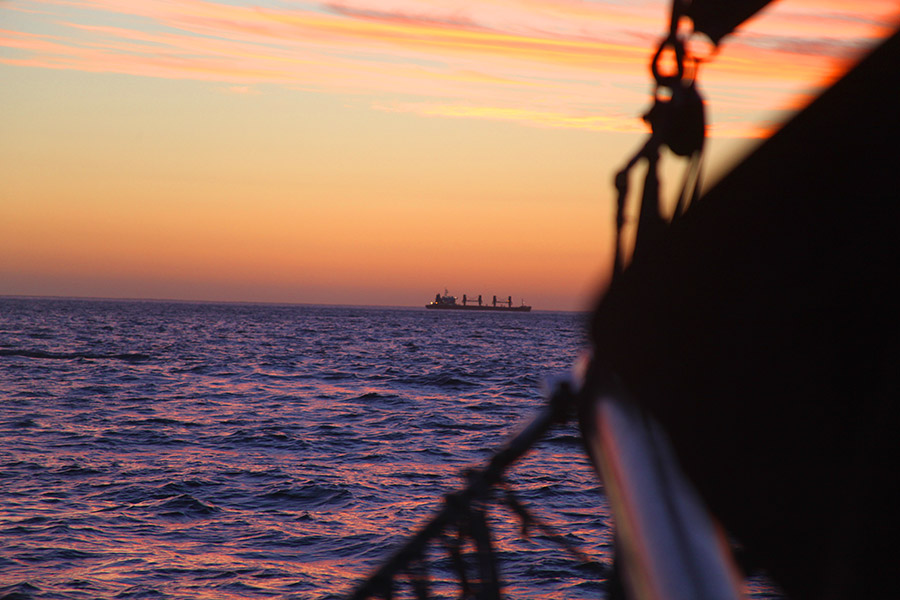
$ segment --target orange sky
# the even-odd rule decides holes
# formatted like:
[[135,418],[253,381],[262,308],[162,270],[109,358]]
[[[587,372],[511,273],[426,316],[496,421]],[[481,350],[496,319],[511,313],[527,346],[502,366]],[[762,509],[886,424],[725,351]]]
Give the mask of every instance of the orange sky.
[[[0,294],[55,295],[360,304],[421,305],[445,287],[458,294],[513,295],[541,309],[584,309],[608,273],[612,243],[612,175],[640,144],[645,128],[637,117],[649,106],[648,60],[665,25],[666,3],[565,0],[482,0],[478,2],[405,0],[269,1],[253,3],[191,0],[8,0],[0,5],[0,165]],[[765,11],[725,43],[700,75],[711,118],[709,160],[715,173],[889,31],[898,13],[895,1],[856,2],[784,0]]]

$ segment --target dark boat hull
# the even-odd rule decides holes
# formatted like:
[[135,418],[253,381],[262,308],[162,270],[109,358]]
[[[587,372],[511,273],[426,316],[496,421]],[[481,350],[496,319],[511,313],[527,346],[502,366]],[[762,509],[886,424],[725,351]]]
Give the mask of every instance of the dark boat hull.
[[637,256],[599,304],[591,325],[597,364],[614,372],[636,403],[662,423],[684,468],[719,521],[741,545],[749,561],[765,569],[792,599],[900,597],[897,567],[900,562],[900,470],[900,402],[900,326],[894,289],[900,272],[900,205],[897,189],[900,123],[896,107],[900,78],[888,75],[900,62],[900,32],[777,133],[705,195],[642,256]]

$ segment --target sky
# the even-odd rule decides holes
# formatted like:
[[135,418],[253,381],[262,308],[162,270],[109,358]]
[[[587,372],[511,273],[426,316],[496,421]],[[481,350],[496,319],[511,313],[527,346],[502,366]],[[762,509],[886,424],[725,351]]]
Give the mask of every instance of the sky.
[[[667,26],[668,4],[649,0],[337,0],[326,2],[273,0],[0,0],[0,295],[61,296],[404,306],[424,305],[438,292],[507,297],[547,310],[585,310],[608,281],[614,245],[614,174],[642,144],[648,130],[640,118],[652,101],[649,61]],[[900,9],[895,0],[784,0],[771,4],[712,52],[699,40],[695,48],[709,55],[699,70],[698,83],[708,105],[707,181],[711,182],[897,26]],[[684,164],[666,156],[666,195],[671,196]]]

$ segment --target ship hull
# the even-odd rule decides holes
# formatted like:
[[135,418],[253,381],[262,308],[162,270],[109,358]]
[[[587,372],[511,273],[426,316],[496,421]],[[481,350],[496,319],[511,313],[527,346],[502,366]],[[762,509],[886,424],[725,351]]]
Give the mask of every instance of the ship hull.
[[468,305],[431,303],[424,306],[426,309],[437,310],[453,310],[476,311],[511,312],[531,312],[531,306],[518,306],[512,307],[504,306]]

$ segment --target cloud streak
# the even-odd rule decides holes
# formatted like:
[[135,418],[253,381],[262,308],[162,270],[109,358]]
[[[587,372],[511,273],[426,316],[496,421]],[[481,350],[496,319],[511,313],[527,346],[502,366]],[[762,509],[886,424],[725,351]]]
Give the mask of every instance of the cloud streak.
[[[375,108],[446,117],[494,119],[544,126],[632,132],[641,125],[633,117],[647,92],[648,39],[655,39],[664,25],[659,3],[635,2],[625,9],[612,4],[566,0],[483,0],[476,2],[421,0],[347,0],[248,7],[207,0],[136,0],[126,3],[110,0],[15,0],[3,10],[20,11],[22,27],[0,31],[0,63],[14,66],[119,73],[141,76],[221,82],[237,90],[260,84],[273,84],[320,92],[372,95]],[[734,39],[708,69],[713,89],[733,84],[738,89],[766,88],[781,106],[792,103],[784,97],[796,82],[821,82],[887,29],[879,19],[861,18],[848,3],[826,0],[827,10],[816,12],[803,0],[788,12],[764,15],[768,29],[753,29]],[[729,125],[718,129],[720,135],[759,135],[739,118],[748,100],[766,102],[753,92],[742,98],[716,98],[718,112]],[[887,3],[872,2],[885,20],[897,10]],[[395,100],[385,105],[383,97],[389,95]]]

